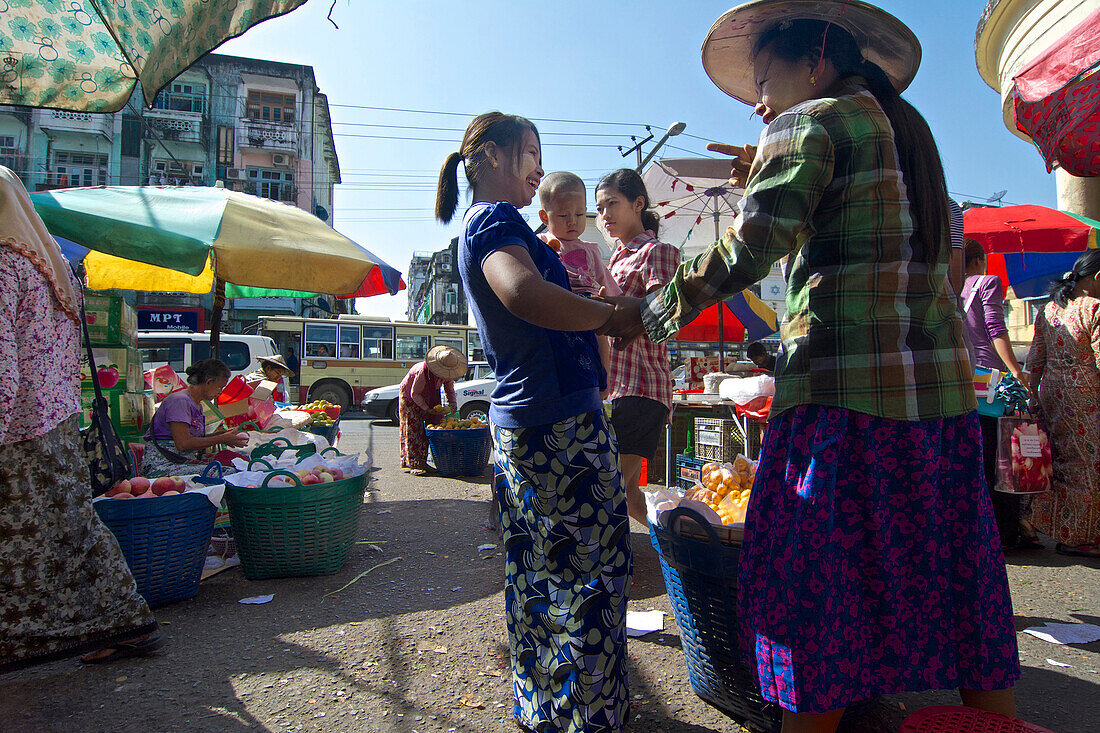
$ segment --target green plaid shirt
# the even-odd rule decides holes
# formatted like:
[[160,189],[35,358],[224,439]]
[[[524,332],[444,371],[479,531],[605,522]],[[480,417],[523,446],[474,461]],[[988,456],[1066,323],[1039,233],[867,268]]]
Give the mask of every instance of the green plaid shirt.
[[971,369],[962,330],[946,280],[950,255],[947,221],[937,263],[927,265],[916,237],[889,121],[871,93],[853,82],[839,98],[808,101],[780,115],[765,128],[735,223],[721,240],[690,262],[683,263],[668,286],[648,296],[641,314],[652,341],[667,340],[708,306],[763,279],[773,263],[787,255],[787,314],[781,327],[783,347],[778,358],[772,416],[800,404],[828,405],[895,420],[924,421],[959,415],[976,408]]

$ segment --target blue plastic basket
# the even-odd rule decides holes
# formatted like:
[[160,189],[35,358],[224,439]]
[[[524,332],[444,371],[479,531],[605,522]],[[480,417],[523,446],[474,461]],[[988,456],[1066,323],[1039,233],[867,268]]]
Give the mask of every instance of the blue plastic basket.
[[339,419],[329,426],[317,425],[312,424],[305,428],[306,432],[324,437],[331,446],[335,446],[339,432]]
[[697,523],[710,539],[706,541],[691,539],[650,524],[651,542],[660,557],[662,571],[677,624],[679,628],[691,686],[698,696],[749,728],[778,733],[781,726],[781,712],[778,706],[762,699],[756,672],[741,656],[736,601],[740,548],[723,545],[706,519],[690,508],[676,507],[669,515],[668,526],[673,529],[680,518]]
[[184,493],[178,495],[144,499],[112,499],[95,502],[94,506],[101,519],[116,537],[137,585],[137,590],[151,607],[191,598],[197,594],[217,509],[203,493]]
[[478,477],[484,473],[492,452],[492,441],[489,429],[485,428],[451,429],[439,429],[427,428],[426,433],[433,461],[439,474],[446,477],[463,476]]
[[685,490],[692,488],[695,484],[694,481],[701,479],[701,470],[703,465],[712,461],[708,459],[703,459],[685,456],[681,454],[675,456],[676,470],[675,480],[678,486]]

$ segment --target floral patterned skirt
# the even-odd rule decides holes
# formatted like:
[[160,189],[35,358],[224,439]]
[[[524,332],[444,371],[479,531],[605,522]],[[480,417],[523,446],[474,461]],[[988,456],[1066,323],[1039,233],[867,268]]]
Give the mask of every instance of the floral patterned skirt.
[[991,690],[1012,687],[1020,673],[1010,597],[1002,551],[983,472],[981,434],[976,413],[927,423],[894,421],[832,407],[805,404],[781,414],[768,425],[749,506],[739,572],[738,602],[744,652],[756,666],[764,697],[794,712],[826,712],[881,694],[948,688]]
[[631,568],[628,521],[616,444],[601,410],[539,427],[518,429],[493,428],[497,457],[495,489],[500,508],[506,560],[505,615],[509,634],[514,693],[514,717],[521,725],[539,733],[615,733],[624,729],[629,704],[625,628],[626,594]]
[[114,535],[103,525],[91,504],[88,467],[78,441],[77,416],[72,416],[42,437],[0,446],[0,673],[39,662],[71,656],[150,633],[156,626],[156,620],[139,594]]
[[425,430],[425,411],[410,399],[401,394],[399,398],[399,424],[401,467],[412,469],[428,469],[428,457],[429,447]]

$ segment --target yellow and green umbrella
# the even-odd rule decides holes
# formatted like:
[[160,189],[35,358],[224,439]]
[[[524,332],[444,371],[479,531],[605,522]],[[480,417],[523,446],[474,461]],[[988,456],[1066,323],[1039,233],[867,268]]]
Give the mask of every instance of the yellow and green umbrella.
[[48,191],[30,194],[34,207],[51,233],[92,250],[83,259],[90,288],[210,294],[219,280],[227,284],[226,296],[326,294],[363,297],[384,292],[395,294],[403,285],[400,274],[362,247],[306,211],[290,205],[220,188],[184,187],[111,186]]

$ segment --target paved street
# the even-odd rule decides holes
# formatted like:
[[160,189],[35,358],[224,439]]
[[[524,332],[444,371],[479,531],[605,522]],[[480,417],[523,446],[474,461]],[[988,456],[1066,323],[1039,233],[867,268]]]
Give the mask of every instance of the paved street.
[[[360,523],[360,540],[344,569],[335,576],[252,582],[235,568],[205,581],[197,597],[156,611],[170,640],[162,655],[149,660],[131,660],[101,668],[64,661],[0,677],[0,731],[15,733],[127,731],[355,731],[360,732],[511,731],[511,699],[502,606],[502,561],[498,550],[478,552],[478,545],[499,543],[498,536],[482,526],[489,512],[487,480],[414,478],[398,470],[396,427],[386,421],[344,420],[340,447],[346,451],[371,449],[378,467]],[[1017,692],[1022,717],[1060,733],[1093,733],[1100,728],[1100,643],[1077,647],[1057,646],[1020,634],[1024,675]],[[674,622],[669,614],[664,633],[630,641],[631,689],[637,717],[630,730],[678,733],[730,732],[742,729],[692,695]],[[1061,557],[1049,550],[1011,556],[1009,569],[1018,630],[1047,621],[1100,623],[1100,563]],[[895,696],[868,707],[846,725],[848,730],[893,732],[906,713],[927,704],[956,702],[954,692]],[[671,611],[655,556],[645,535],[635,536],[636,570],[631,609]],[[265,605],[241,605],[238,599],[272,593],[275,600]],[[356,580],[358,575],[385,561],[394,561]]]

